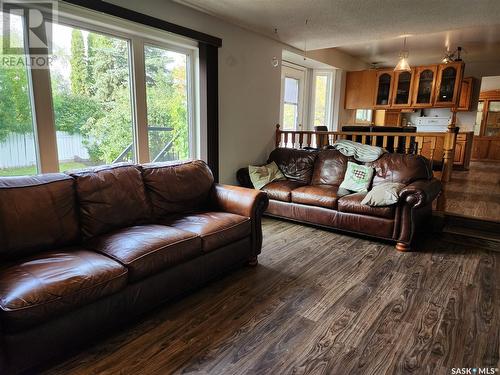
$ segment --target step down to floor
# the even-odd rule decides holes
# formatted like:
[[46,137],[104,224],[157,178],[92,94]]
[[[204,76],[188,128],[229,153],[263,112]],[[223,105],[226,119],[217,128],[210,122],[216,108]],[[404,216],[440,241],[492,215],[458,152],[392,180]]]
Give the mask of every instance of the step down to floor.
[[433,216],[434,229],[443,233],[443,236],[452,242],[459,242],[465,240],[472,245],[484,246],[493,250],[500,251],[500,222],[481,219],[452,214],[437,212]]

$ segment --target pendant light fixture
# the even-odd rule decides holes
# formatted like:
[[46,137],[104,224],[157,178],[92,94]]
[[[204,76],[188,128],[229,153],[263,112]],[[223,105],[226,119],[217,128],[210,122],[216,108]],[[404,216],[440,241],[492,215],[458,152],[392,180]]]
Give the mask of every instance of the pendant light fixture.
[[394,71],[411,71],[410,64],[409,66],[408,60],[409,52],[407,48],[406,47],[406,42],[407,38],[405,36],[404,40],[403,49],[400,51],[399,56],[399,60],[395,68],[394,67]]

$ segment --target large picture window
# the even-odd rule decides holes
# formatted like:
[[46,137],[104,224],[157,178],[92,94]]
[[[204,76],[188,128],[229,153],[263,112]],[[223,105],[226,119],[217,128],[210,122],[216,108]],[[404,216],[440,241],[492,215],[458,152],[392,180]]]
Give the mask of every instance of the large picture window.
[[[200,157],[206,151],[195,142],[201,142],[199,127],[195,124],[197,86],[194,81],[198,46],[196,42],[133,24],[127,21],[118,21],[99,14],[88,14],[73,7],[61,5],[59,9],[64,8],[56,19],[47,14],[46,29],[52,31],[48,37],[51,43],[48,66],[40,68],[35,75],[33,67],[21,65],[15,68],[0,66],[0,175],[16,175],[63,171],[119,162],[144,162],[169,161]],[[11,20],[10,43],[23,46],[28,32],[21,14]],[[38,149],[45,150],[39,159]],[[35,127],[36,118],[42,127]]]

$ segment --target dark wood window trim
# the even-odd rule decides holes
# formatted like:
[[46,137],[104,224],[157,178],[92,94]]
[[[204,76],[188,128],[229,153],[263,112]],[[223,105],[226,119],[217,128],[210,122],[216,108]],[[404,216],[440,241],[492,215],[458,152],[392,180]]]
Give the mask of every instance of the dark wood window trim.
[[215,181],[219,182],[219,152],[218,97],[218,48],[211,45],[203,43],[199,43],[200,77],[200,113],[202,121],[202,126],[205,125],[207,130],[207,162],[211,169],[214,175]]
[[160,29],[186,37],[191,39],[218,47],[222,47],[222,39],[185,27],[178,25],[122,7],[99,0],[63,0],[67,3],[84,7],[96,11],[114,16],[134,22]]
[[199,46],[200,86],[200,101],[201,127],[206,126],[207,132],[207,162],[213,172],[216,183],[219,179],[219,152],[218,97],[218,48],[222,46],[222,39],[206,34],[153,17],[125,8],[109,3],[98,0],[64,0],[64,2],[121,18],[127,20],[170,32],[198,41]]

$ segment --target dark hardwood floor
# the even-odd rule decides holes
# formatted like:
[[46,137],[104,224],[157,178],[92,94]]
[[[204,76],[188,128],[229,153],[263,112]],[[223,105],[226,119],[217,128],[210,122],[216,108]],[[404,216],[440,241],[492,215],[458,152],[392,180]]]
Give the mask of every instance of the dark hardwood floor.
[[453,367],[499,367],[500,329],[500,252],[480,247],[477,242],[458,241],[451,235],[431,235],[419,245],[420,252],[398,253],[391,244],[380,243],[277,220],[264,219],[264,245],[259,267],[242,269],[169,306],[157,310],[148,317],[49,370],[45,374],[164,374],[179,373],[202,374],[450,374]]
[[446,194],[445,212],[479,218],[500,221],[500,162],[479,162],[475,161],[470,163],[470,169],[467,171],[454,170],[452,174],[451,181],[445,184],[444,187]]

